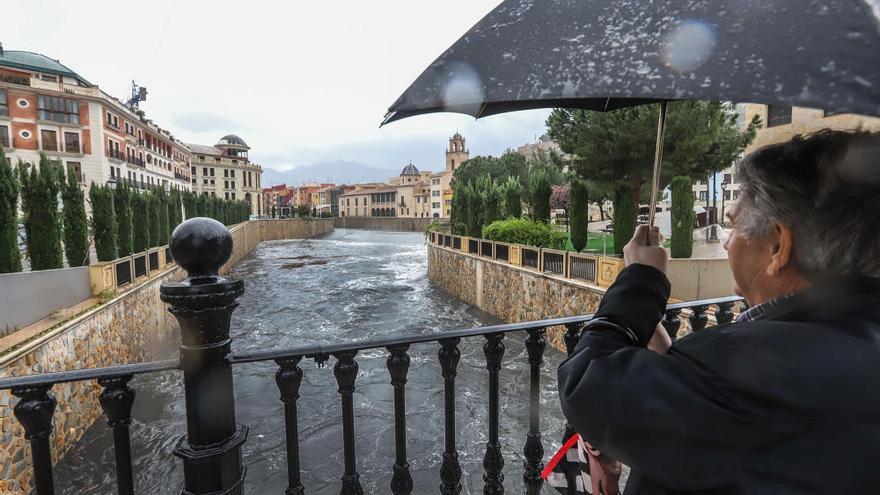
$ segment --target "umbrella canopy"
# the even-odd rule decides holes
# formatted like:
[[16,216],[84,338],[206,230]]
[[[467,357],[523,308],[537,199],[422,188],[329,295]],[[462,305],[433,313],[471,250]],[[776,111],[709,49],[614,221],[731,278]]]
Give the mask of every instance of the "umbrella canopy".
[[444,111],[464,113],[478,118],[509,111],[551,107],[580,108],[603,111],[652,102],[683,99],[694,100],[748,102],[819,108],[830,112],[880,115],[880,0],[507,0],[485,17],[429,66],[390,108],[382,124],[415,115]]

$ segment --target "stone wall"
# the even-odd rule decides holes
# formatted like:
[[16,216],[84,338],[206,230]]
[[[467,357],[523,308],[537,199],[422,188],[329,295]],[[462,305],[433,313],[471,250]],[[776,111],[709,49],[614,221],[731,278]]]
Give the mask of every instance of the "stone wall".
[[404,218],[400,217],[394,218],[382,217],[384,218],[372,217],[335,217],[334,222],[335,228],[347,228],[386,231],[407,232],[424,232],[428,224],[435,219],[429,218]]
[[[74,369],[102,367],[174,357],[179,326],[159,297],[159,287],[163,281],[183,278],[182,269],[172,266],[139,285],[119,294],[111,300],[51,330],[46,334],[0,357],[0,378]],[[51,391],[58,403],[53,419],[52,447],[54,460],[61,458],[68,450],[103,413],[97,400],[102,388],[94,381],[56,384]],[[24,430],[13,415],[13,407],[17,399],[4,389],[0,394],[0,494],[25,494],[31,491],[31,455],[24,437]],[[245,222],[231,228],[234,242],[232,257],[224,267],[224,272],[247,255],[263,240],[316,237],[333,230],[332,219],[294,219],[290,220],[266,220]]]
[[[582,282],[546,274],[434,245],[427,244],[428,276],[430,280],[452,295],[489,313],[506,322],[517,322],[586,314],[595,312],[604,292],[603,288]],[[564,346],[562,339],[565,329],[561,327],[548,329],[548,342],[558,349],[563,350]]]

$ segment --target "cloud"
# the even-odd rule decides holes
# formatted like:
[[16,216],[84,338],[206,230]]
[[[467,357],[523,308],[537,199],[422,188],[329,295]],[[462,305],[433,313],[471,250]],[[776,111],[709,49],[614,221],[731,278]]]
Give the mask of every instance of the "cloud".
[[207,112],[193,112],[189,113],[176,115],[172,118],[174,124],[187,131],[198,133],[203,132],[220,132],[224,133],[237,132],[248,129],[241,123],[220,115]]

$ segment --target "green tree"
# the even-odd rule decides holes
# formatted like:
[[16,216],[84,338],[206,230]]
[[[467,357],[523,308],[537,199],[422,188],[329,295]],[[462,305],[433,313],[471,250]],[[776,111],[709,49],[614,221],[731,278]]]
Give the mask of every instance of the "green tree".
[[570,219],[571,243],[575,250],[581,251],[586,247],[588,239],[588,191],[586,183],[582,179],[574,178],[571,180],[570,199]]
[[160,245],[160,231],[161,227],[160,202],[154,189],[147,197],[147,199],[149,222],[149,247],[155,247]]
[[133,252],[133,229],[132,206],[132,191],[124,181],[120,181],[113,192],[114,208],[117,224],[117,248],[119,257],[130,256]]
[[20,189],[18,180],[15,172],[5,155],[4,149],[0,146],[0,273],[20,272],[22,270],[20,250],[18,244],[18,201]]
[[467,208],[467,215],[466,220],[468,228],[468,235],[472,237],[480,237],[482,233],[482,203],[479,190],[474,182],[468,182],[464,188]]
[[135,192],[132,196],[131,200],[132,212],[133,240],[132,247],[134,253],[139,253],[147,250],[150,246],[150,229],[149,198],[149,193],[145,192]]
[[[60,188],[57,170],[49,161],[45,155],[41,153],[39,172],[33,166],[25,166],[19,162],[23,219],[27,243],[27,248],[32,270],[63,268],[61,241],[61,225],[58,214],[58,197]],[[30,174],[26,171],[30,167]]]
[[613,202],[614,206],[613,223],[613,236],[615,253],[622,254],[624,247],[632,237],[635,231],[636,221],[638,210],[636,196],[632,190],[624,186],[616,188]]
[[107,186],[102,186],[92,183],[89,193],[92,212],[92,232],[98,261],[111,261],[117,259],[117,225],[114,207],[114,196],[112,190]]
[[63,227],[65,256],[70,267],[89,265],[89,230],[85,207],[85,198],[75,174],[68,173],[67,181],[63,188],[61,193],[63,204]]
[[159,246],[168,244],[170,233],[169,197],[164,188],[160,187],[155,190],[156,199],[158,210],[158,230],[157,245]]
[[503,186],[504,198],[504,206],[505,216],[508,218],[519,218],[522,214],[522,193],[523,189],[522,185],[518,179],[514,177],[508,177]]
[[188,191],[183,193],[183,204],[185,215],[187,219],[192,218],[198,216],[198,198],[195,193]]
[[201,217],[209,217],[208,209],[208,205],[209,195],[205,193],[200,194],[202,195],[197,195],[196,200],[196,216]]
[[501,190],[496,181],[487,175],[478,178],[476,185],[479,194],[481,219],[480,218],[481,228],[492,222],[501,218],[500,210],[502,197]]
[[670,250],[672,258],[689,258],[692,254],[693,249],[694,213],[694,201],[690,176],[678,176],[673,179],[671,186],[672,201],[670,214],[672,221],[671,229],[672,233]]
[[543,168],[537,168],[531,175],[529,180],[531,199],[531,203],[533,214],[533,220],[548,223],[550,219],[550,197],[552,193],[552,188],[547,171]]

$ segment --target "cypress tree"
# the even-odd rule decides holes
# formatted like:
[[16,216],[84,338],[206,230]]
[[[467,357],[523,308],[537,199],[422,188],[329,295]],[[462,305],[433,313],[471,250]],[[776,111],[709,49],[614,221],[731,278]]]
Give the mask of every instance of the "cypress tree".
[[614,209],[613,228],[614,248],[616,254],[623,254],[623,248],[630,240],[634,233],[637,213],[636,202],[636,198],[632,190],[625,186],[620,186],[615,190],[613,203]]
[[70,171],[65,185],[62,190],[63,214],[64,249],[68,264],[72,267],[89,265],[89,235],[88,222],[85,209],[85,198],[75,175]]
[[571,240],[573,246],[577,251],[581,251],[586,247],[588,238],[588,194],[586,184],[581,180],[577,179],[573,179],[571,183],[570,202]]
[[170,223],[169,206],[169,198],[163,188],[156,188],[156,202],[158,209],[158,230],[157,245],[164,245],[168,244],[170,234],[169,227]]
[[111,261],[117,259],[117,248],[116,244],[117,226],[115,215],[113,193],[108,186],[100,186],[92,183],[90,190],[90,200],[92,208],[92,227],[96,253],[99,261]]
[[113,191],[114,207],[117,225],[117,241],[118,257],[124,257],[133,254],[133,229],[132,206],[132,190],[123,182],[117,183],[117,188]]
[[149,239],[150,223],[148,207],[148,193],[138,193],[136,192],[132,194],[131,202],[132,210],[133,241],[132,243],[133,253],[139,253],[145,251],[149,248]]
[[548,174],[543,168],[539,168],[531,175],[529,185],[531,196],[533,215],[533,220],[548,223],[550,220],[550,197],[552,193],[552,188]]
[[160,225],[159,200],[155,192],[155,191],[148,194],[147,198],[149,222],[149,242],[148,247],[155,247],[160,245]]
[[14,170],[6,157],[2,147],[0,147],[0,273],[18,272],[22,270],[20,254],[18,243],[18,220],[17,209],[20,187]]
[[693,205],[694,200],[691,179],[687,176],[675,176],[671,184],[671,208],[670,215],[673,220],[671,228],[672,237],[670,249],[672,258],[690,258],[693,250],[693,236],[695,215]]
[[208,196],[205,192],[200,195],[197,195],[195,203],[196,205],[196,216],[201,217],[208,217]]
[[522,214],[522,186],[519,180],[515,176],[508,177],[504,187],[504,198],[506,217],[511,218],[519,218]]
[[197,212],[197,196],[193,193],[188,191],[183,193],[183,204],[185,211],[185,215],[187,219],[199,216]]
[[31,166],[29,175],[24,166],[19,164],[22,203],[28,255],[30,259],[32,270],[63,268],[61,241],[61,227],[59,219],[57,202],[59,191],[58,175],[45,155],[41,154],[39,172]]

